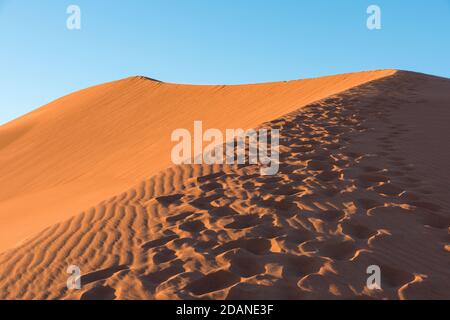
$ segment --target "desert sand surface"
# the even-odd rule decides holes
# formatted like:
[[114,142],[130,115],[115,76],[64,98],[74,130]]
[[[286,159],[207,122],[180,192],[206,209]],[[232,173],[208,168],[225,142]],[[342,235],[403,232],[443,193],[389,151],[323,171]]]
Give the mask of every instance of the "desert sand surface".
[[205,128],[252,128],[266,121],[272,120],[310,103],[368,81],[392,74],[391,70],[333,76],[316,79],[267,84],[236,86],[200,86],[168,84],[141,77],[133,77],[83,90],[62,98],[16,120],[0,127],[0,228],[0,252],[13,246],[46,227],[79,213],[94,204],[130,188],[171,165],[171,133],[178,128],[192,129],[195,120],[202,120]]
[[[0,142],[0,299],[371,299],[450,299],[450,200],[449,196],[450,80],[411,72],[385,70],[279,83],[236,86],[199,86],[168,84],[141,77],[135,77],[98,86],[69,95],[1,127]],[[204,126],[222,129],[263,127],[280,129],[280,170],[276,176],[261,176],[257,165],[229,166],[188,165],[172,166],[170,159],[170,133],[177,128],[191,128],[194,120],[203,120]],[[66,287],[68,265],[79,265],[82,271],[82,290],[69,291]],[[367,269],[371,265],[380,265],[382,290],[366,289]]]

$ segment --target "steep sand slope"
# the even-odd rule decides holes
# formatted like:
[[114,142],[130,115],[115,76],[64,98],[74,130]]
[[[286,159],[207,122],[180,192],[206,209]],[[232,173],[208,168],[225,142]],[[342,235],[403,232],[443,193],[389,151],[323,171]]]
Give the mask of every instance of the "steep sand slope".
[[[450,299],[450,222],[448,188],[450,173],[448,168],[450,128],[446,122],[450,115],[450,80],[399,71],[392,76],[369,83],[317,102],[266,123],[264,127],[281,129],[281,168],[276,176],[261,177],[257,166],[232,167],[210,166],[176,166],[165,170],[124,193],[104,201],[64,222],[49,227],[22,245],[0,255],[0,298],[133,299],[219,298],[238,299],[254,298],[294,299],[335,298]],[[71,263],[81,266],[83,288],[79,291],[65,290],[66,269]],[[380,265],[383,291],[369,291],[365,287],[369,265]]]
[[48,226],[80,212],[90,205],[131,187],[145,177],[149,177],[170,165],[170,135],[175,128],[192,128],[194,120],[203,120],[204,127],[225,128],[250,128],[299,108],[307,104],[366,82],[393,74],[394,71],[389,70],[333,76],[316,79],[255,85],[231,86],[198,86],[167,84],[140,77],[135,77],[90,88],[62,98],[0,128],[0,226],[0,252]]

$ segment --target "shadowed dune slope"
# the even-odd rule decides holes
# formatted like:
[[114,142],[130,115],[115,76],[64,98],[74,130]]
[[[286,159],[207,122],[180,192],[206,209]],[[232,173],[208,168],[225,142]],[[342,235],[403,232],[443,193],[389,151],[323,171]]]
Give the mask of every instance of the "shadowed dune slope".
[[90,205],[129,188],[140,181],[170,166],[170,135],[175,128],[192,129],[194,120],[203,120],[204,127],[223,128],[251,128],[265,121],[271,120],[310,103],[369,81],[392,75],[396,71],[386,70],[333,76],[316,79],[252,85],[226,86],[200,86],[168,84],[141,77],[134,77],[97,86],[68,95],[1,127],[0,134],[0,252],[48,226],[80,212]]
[[[259,126],[280,129],[280,172],[273,176],[261,176],[257,165],[239,166],[186,165],[169,167],[123,192],[107,199],[60,223],[52,224],[22,244],[0,254],[0,298],[53,299],[313,299],[321,298],[450,299],[450,201],[448,195],[450,172],[448,168],[450,128],[446,122],[450,115],[450,80],[407,72],[398,72],[393,75],[355,87],[263,122]],[[82,273],[82,290],[70,291],[66,289],[67,267],[72,264],[80,266]],[[381,291],[371,291],[366,288],[367,268],[372,265],[381,267]]]

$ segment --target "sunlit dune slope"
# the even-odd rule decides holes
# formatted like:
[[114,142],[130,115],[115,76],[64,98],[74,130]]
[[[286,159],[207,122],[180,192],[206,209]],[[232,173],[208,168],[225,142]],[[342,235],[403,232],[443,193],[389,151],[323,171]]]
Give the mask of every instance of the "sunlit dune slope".
[[[400,71],[394,74],[322,99],[262,123],[258,127],[280,130],[280,167],[275,175],[261,176],[259,165],[180,165],[170,166],[128,188],[85,207],[80,213],[48,225],[21,244],[0,254],[0,299],[334,299],[450,299],[450,200],[448,196],[450,173],[448,166],[450,151],[448,147],[450,106],[450,79]],[[79,290],[69,290],[66,285],[69,275],[66,269],[72,265],[80,267],[81,283]],[[379,291],[367,287],[368,269],[376,267],[380,270]],[[58,193],[47,190],[53,201],[63,202]],[[78,200],[85,192],[71,194],[72,200]],[[96,178],[100,185],[106,186],[106,179]],[[71,213],[61,210],[58,219]],[[70,200],[71,209],[81,204]],[[128,156],[139,162],[132,150]],[[122,167],[112,162],[118,171]],[[100,165],[92,164],[100,172]],[[63,191],[70,192],[69,185]]]
[[7,249],[46,227],[78,213],[87,207],[130,187],[142,179],[170,166],[171,132],[177,128],[192,128],[194,120],[203,120],[204,127],[225,128],[250,128],[288,113],[312,102],[365,83],[394,74],[394,70],[385,70],[332,76],[315,79],[251,85],[227,86],[198,86],[163,83],[142,77],[134,77],[97,86],[68,95],[5,125],[0,128],[0,251]]

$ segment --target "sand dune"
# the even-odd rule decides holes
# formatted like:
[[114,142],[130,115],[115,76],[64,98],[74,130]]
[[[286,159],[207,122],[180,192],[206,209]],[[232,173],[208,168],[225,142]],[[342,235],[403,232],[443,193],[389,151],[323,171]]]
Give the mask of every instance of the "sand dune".
[[80,212],[91,205],[125,190],[171,165],[170,152],[171,148],[170,137],[173,130],[179,128],[192,128],[194,120],[202,120],[205,126],[219,129],[232,128],[251,128],[280,116],[312,102],[355,86],[393,73],[395,71],[388,70],[335,76],[308,80],[240,86],[199,86],[168,84],[141,77],[135,77],[90,88],[62,98],[0,128],[0,231],[0,252],[48,226]]
[[[450,221],[448,191],[449,128],[450,80],[407,72],[379,71],[292,82],[244,86],[192,86],[165,84],[140,78],[132,78],[85,90],[59,100],[1,128],[0,134],[1,188],[0,218],[1,222],[0,299],[256,299],[377,298],[400,299],[450,299]],[[189,127],[195,119],[202,119],[210,128],[261,127],[281,129],[280,172],[274,176],[261,176],[257,165],[238,166],[170,165],[170,132],[177,127]],[[81,266],[83,289],[69,292],[66,288],[66,267],[72,264]],[[382,271],[382,291],[371,291],[366,288],[366,268],[378,264]]]

